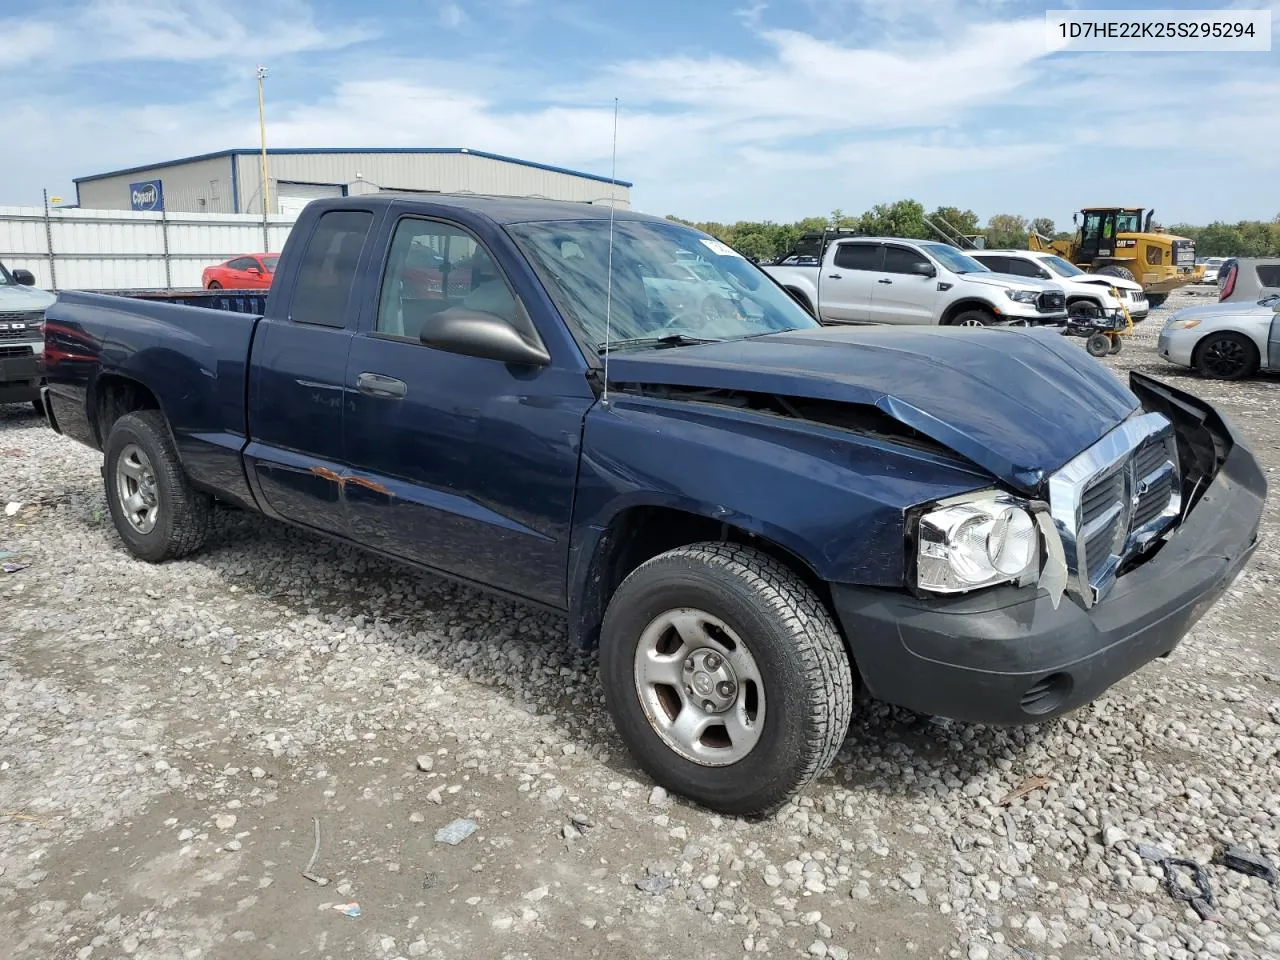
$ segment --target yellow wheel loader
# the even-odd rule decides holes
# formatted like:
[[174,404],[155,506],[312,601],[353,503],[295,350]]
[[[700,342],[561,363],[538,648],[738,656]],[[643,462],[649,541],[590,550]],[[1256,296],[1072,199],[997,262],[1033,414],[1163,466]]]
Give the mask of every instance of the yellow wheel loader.
[[1087,272],[1124,278],[1141,283],[1152,308],[1161,305],[1173,289],[1202,280],[1205,267],[1196,264],[1194,243],[1191,239],[1150,230],[1154,212],[1141,208],[1085,208],[1072,217],[1078,228],[1075,238],[1055,240],[1033,231],[1028,238],[1028,249],[1056,253]]

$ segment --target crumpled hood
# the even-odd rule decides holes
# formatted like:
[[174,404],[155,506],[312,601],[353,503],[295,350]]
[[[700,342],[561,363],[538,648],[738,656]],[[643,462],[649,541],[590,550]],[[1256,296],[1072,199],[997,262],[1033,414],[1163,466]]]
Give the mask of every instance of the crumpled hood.
[[1032,289],[1042,291],[1057,290],[1062,289],[1054,282],[1021,276],[990,271],[960,274],[963,280],[1001,288]]
[[2,284],[0,288],[0,312],[17,312],[44,311],[56,300],[56,296],[49,292],[37,288],[18,285]]
[[1105,368],[1057,331],[1031,328],[824,327],[704,345],[614,353],[608,361],[611,384],[635,383],[742,391],[835,401],[874,407],[963,456],[1023,493],[1035,493],[1047,475],[1101,438],[1137,408],[1138,400]]

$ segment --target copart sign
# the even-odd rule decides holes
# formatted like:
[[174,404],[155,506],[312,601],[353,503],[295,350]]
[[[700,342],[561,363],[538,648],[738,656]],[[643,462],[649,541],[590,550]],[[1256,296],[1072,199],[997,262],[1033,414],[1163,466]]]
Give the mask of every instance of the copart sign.
[[164,209],[162,181],[156,180],[131,183],[129,187],[130,193],[131,209],[135,211],[160,211]]

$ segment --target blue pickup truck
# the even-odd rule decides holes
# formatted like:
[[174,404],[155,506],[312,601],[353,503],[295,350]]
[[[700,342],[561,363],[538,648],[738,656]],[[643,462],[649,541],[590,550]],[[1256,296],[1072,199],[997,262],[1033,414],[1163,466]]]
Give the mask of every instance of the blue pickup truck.
[[1240,572],[1254,549],[1267,484],[1251,452],[1225,420],[1198,398],[1136,373],[1127,387],[1056,332],[1014,329],[821,327],[760,269],[711,237],[674,222],[600,206],[524,199],[385,195],[313,201],[288,238],[263,314],[68,291],[48,310],[44,402],[52,429],[102,451],[106,495],[118,535],[142,561],[170,561],[200,548],[219,500],[564,614],[573,637],[599,648],[601,686],[619,733],[640,765],[667,788],[724,813],[771,811],[828,767],[850,730],[857,691],[925,713],[999,725],[1039,722],[1078,708],[1154,658],[1166,656]]

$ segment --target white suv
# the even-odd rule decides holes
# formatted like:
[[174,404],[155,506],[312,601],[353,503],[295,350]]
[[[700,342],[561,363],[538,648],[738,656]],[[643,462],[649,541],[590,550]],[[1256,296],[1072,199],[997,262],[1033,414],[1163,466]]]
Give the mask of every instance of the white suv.
[[1133,321],[1138,322],[1148,315],[1150,307],[1141,284],[1118,276],[1087,273],[1061,257],[1048,252],[1012,249],[968,251],[970,255],[993,271],[1040,279],[1052,280],[1065,289],[1068,304],[1091,303],[1104,313],[1118,310],[1122,302],[1111,294],[1112,289],[1118,292]]

